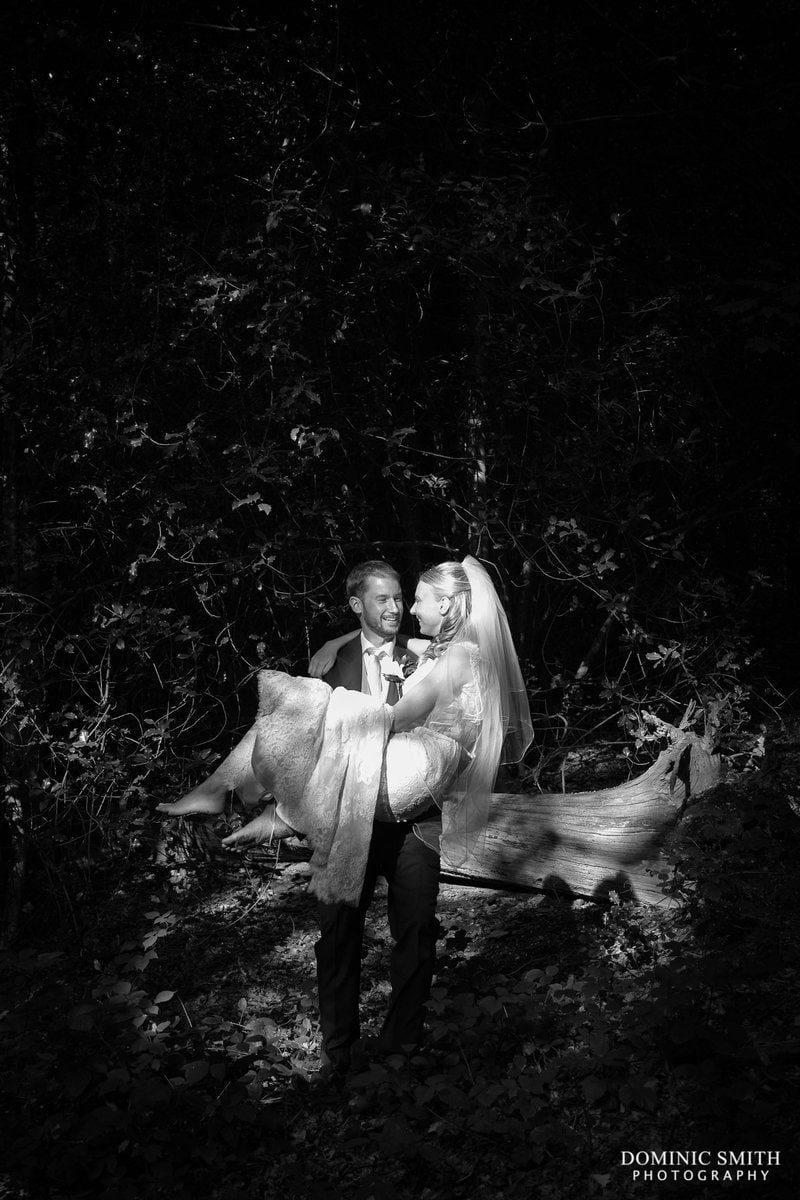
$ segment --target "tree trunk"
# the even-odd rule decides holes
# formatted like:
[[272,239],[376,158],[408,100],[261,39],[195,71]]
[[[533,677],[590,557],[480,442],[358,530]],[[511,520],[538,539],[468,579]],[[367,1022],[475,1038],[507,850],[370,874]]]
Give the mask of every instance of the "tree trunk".
[[26,798],[24,790],[20,784],[14,781],[4,786],[2,812],[10,832],[10,851],[4,888],[3,907],[3,925],[0,929],[0,948],[7,949],[13,945],[17,937],[21,909],[23,885],[28,855],[28,842],[25,817]]
[[[6,233],[0,247],[5,286],[0,313],[0,363],[5,374],[29,342],[31,325],[25,314],[35,311],[35,290],[31,263],[35,255],[35,199],[33,158],[37,141],[34,98],[28,80],[22,80],[8,119],[6,137],[0,151],[5,185],[0,191],[0,223]],[[3,926],[0,935],[2,945],[10,945],[16,937],[28,851],[29,803],[26,756],[19,732],[18,712],[11,708],[0,739],[0,820],[7,826],[10,856],[4,890]],[[2,496],[2,522],[4,537],[0,545],[0,572],[7,583],[6,608],[9,615],[21,609],[34,591],[34,582],[24,576],[22,541],[23,524],[21,423],[12,384],[5,398],[1,420],[3,489]],[[3,659],[7,667],[22,672],[14,620],[8,620],[3,631]],[[24,736],[31,738],[30,728]]]
[[487,466],[485,376],[485,346],[488,333],[488,319],[481,301],[476,299],[471,306],[471,317],[473,344],[472,353],[472,373],[475,383],[468,396],[468,406],[466,414],[467,451],[471,464],[471,486],[466,508],[469,515],[469,553],[479,557],[487,527]]
[[719,759],[696,734],[682,733],[643,775],[615,787],[572,794],[495,794],[484,841],[456,871],[443,866],[444,878],[480,880],[485,883],[529,887],[567,896],[604,900],[612,891],[637,902],[669,905],[659,874],[667,868],[662,848],[676,826],[688,801],[718,783],[720,772]]

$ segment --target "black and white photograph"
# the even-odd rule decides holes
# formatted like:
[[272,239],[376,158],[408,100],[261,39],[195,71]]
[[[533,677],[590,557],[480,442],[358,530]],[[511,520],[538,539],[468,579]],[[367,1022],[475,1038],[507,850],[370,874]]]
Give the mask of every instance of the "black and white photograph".
[[725,0],[161,0],[7,0],[0,15],[0,429],[2,472],[0,613],[0,1200],[793,1200],[800,1192],[800,353],[800,14],[791,0],[744,6]]

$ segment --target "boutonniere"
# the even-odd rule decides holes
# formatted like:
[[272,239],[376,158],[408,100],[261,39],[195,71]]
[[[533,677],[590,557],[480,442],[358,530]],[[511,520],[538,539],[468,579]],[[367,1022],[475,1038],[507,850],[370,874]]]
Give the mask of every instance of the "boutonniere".
[[401,660],[400,664],[404,678],[407,679],[415,672],[419,664],[419,660],[408,655],[404,655]]
[[400,693],[405,678],[403,672],[401,665],[392,659],[386,658],[382,658],[380,662],[380,666],[382,677],[387,682],[396,684]]

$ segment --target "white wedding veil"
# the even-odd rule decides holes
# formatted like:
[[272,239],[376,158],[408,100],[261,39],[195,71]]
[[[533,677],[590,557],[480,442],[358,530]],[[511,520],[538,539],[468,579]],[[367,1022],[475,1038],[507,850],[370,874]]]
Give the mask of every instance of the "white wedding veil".
[[520,762],[532,740],[533,733],[528,698],[506,615],[491,579],[484,567],[471,555],[461,562],[470,587],[470,611],[463,638],[478,649],[473,658],[473,670],[478,689],[480,718],[478,735],[444,805],[441,851],[444,862],[453,867],[460,867],[472,851],[478,849],[485,833],[491,797],[499,765]]

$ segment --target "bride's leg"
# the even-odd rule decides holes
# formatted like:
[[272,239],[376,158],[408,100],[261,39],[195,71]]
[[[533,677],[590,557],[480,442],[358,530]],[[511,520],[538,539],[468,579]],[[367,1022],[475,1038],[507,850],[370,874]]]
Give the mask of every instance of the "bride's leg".
[[222,840],[222,845],[228,849],[247,848],[264,844],[269,844],[274,841],[293,836],[297,832],[277,814],[274,800],[266,806],[262,813],[227,837]]
[[174,817],[192,814],[218,814],[224,812],[227,792],[235,789],[246,807],[254,806],[264,793],[264,788],[257,780],[252,770],[251,761],[256,738],[256,729],[254,725],[207,779],[175,803],[162,803],[157,806],[157,811],[167,816]]

